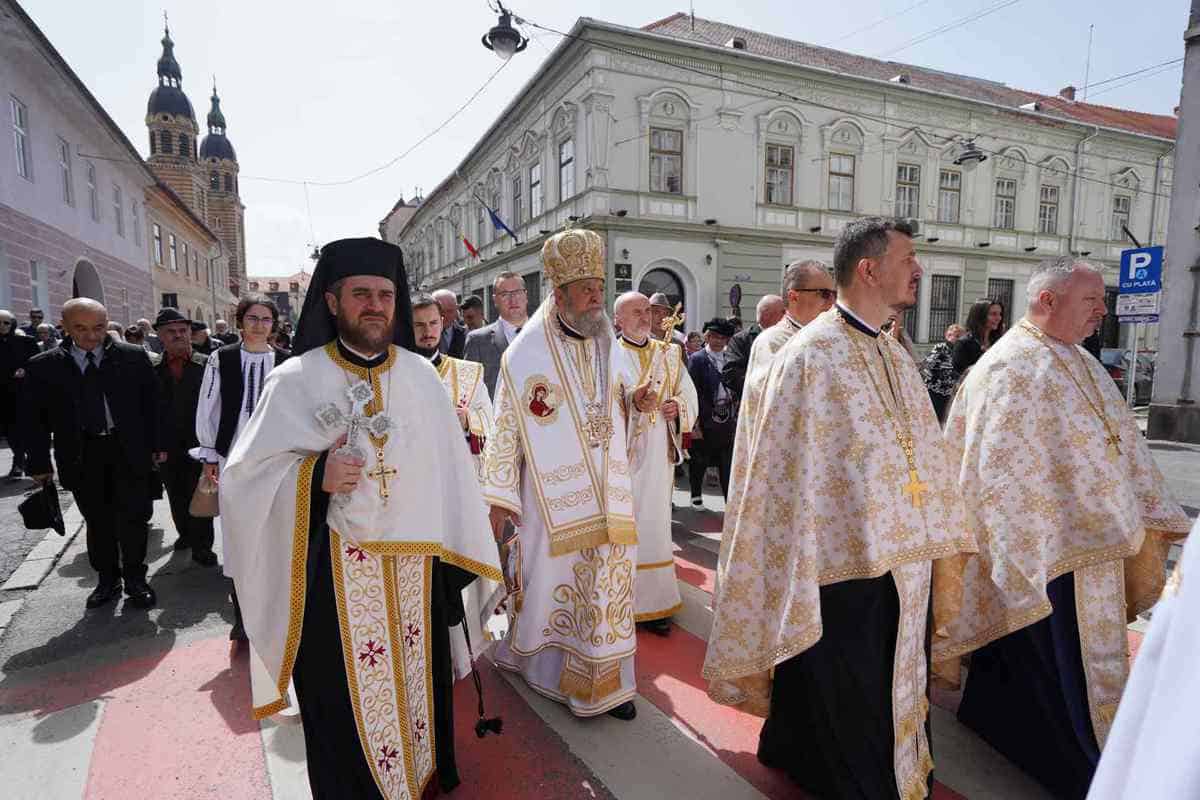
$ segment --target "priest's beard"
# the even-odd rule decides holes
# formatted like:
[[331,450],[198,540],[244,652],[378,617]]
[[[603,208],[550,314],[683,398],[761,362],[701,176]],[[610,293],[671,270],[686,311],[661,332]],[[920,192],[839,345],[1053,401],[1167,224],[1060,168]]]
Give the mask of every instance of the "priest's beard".
[[612,331],[612,324],[604,310],[601,308],[581,313],[577,317],[564,310],[560,311],[565,321],[578,332],[587,338],[595,338],[602,335],[607,331]]
[[392,342],[394,334],[394,318],[388,321],[384,327],[367,327],[339,315],[335,318],[339,336],[345,344],[357,351],[371,356],[385,351]]

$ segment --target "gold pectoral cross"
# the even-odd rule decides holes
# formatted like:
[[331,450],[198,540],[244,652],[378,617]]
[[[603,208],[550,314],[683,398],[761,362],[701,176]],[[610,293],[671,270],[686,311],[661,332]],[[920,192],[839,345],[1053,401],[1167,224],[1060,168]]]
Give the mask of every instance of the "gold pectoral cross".
[[915,508],[919,508],[923,507],[923,494],[929,491],[927,483],[920,481],[916,469],[909,469],[909,483],[902,487],[902,493],[910,496],[912,503]]
[[1107,446],[1107,457],[1110,462],[1116,462],[1121,454],[1120,446],[1121,436],[1114,434],[1106,437],[1105,442]]
[[396,469],[386,465],[383,460],[384,454],[382,450],[377,450],[377,464],[374,470],[367,473],[367,477],[376,481],[379,485],[379,495],[383,499],[385,504],[390,495],[388,484],[388,480],[395,477],[398,473]]

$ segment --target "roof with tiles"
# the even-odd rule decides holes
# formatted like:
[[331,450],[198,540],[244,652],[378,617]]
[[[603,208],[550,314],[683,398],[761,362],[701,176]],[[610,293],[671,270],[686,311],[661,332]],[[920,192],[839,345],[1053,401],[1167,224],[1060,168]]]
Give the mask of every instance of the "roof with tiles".
[[744,52],[840,73],[887,81],[903,74],[907,76],[907,85],[954,96],[1019,109],[1021,105],[1037,102],[1041,113],[1080,123],[1100,125],[1145,135],[1174,139],[1177,131],[1177,118],[1103,106],[1012,88],[995,81],[943,72],[913,65],[877,59],[810,44],[697,17],[693,19],[686,13],[680,12],[642,27],[647,32],[721,47],[737,36],[745,42]]

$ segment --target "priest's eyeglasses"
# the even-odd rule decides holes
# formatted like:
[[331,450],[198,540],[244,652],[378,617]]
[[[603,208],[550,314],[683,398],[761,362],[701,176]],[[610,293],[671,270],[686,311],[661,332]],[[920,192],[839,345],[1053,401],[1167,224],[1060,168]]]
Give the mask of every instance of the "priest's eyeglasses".
[[828,301],[832,301],[836,299],[836,290],[823,288],[815,289],[810,289],[806,288],[796,290],[794,291],[819,294],[822,300]]

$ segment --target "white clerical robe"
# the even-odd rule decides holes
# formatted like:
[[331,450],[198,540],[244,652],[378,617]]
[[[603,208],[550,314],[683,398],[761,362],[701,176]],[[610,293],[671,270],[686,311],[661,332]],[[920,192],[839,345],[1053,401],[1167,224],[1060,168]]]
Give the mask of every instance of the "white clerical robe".
[[333,588],[324,603],[335,601],[347,685],[341,688],[310,685],[308,691],[348,691],[366,764],[384,798],[419,797],[435,768],[435,670],[431,615],[443,600],[430,594],[433,559],[475,575],[500,581],[499,562],[473,467],[464,448],[445,445],[462,434],[436,373],[424,358],[393,346],[382,364],[367,369],[350,362],[334,343],[293,358],[272,371],[258,408],[234,445],[220,483],[222,513],[236,530],[256,533],[232,538],[228,545],[237,549],[235,576],[247,634],[270,677],[271,695],[254,697],[256,718],[286,707],[285,693],[305,630],[310,565],[309,534],[320,521],[309,519],[319,487],[314,476],[324,455],[345,431],[351,396],[365,400],[365,427],[354,442],[366,452],[366,477],[352,494],[330,498],[326,517]]
[[[466,408],[467,426],[461,433],[481,481],[483,476],[483,450],[493,427],[492,403],[483,379],[483,364],[438,354],[435,360],[435,367],[450,400],[452,410],[461,407]],[[495,605],[492,598],[500,585],[496,582],[480,577],[463,590],[464,621],[470,638],[470,647],[460,626],[452,629],[450,636],[451,653],[456,680],[470,675],[472,654],[478,657],[486,642],[496,638],[497,623],[503,621],[494,619],[480,620],[482,611]]]
[[552,296],[547,299],[504,352],[496,400],[496,426],[485,451],[485,501],[521,515],[518,536],[508,547],[507,574],[520,591],[508,601],[514,617],[508,636],[495,650],[496,665],[521,674],[533,690],[565,704],[580,717],[600,714],[632,698],[636,692],[634,594],[637,541],[626,439],[626,408],[636,377],[610,331],[591,339],[573,338],[562,328]]
[[1196,735],[1196,713],[1200,705],[1200,628],[1195,624],[1200,615],[1200,522],[1195,523],[1181,557],[1154,611],[1152,620],[1138,653],[1088,795],[1089,800],[1141,800],[1145,798],[1200,798],[1200,742]]
[[[895,340],[872,331],[839,307],[816,317],[780,349],[770,365],[746,451],[744,489],[727,510],[728,558],[714,605],[714,618],[703,670],[713,700],[768,717],[758,752],[769,739],[785,745],[781,768],[800,764],[820,794],[840,795],[841,787],[870,777],[877,796],[924,797],[932,760],[925,732],[927,671],[924,649],[932,560],[956,554],[961,549],[962,509],[941,431],[914,363]],[[869,626],[856,616],[889,604],[896,610],[875,614]],[[801,677],[772,688],[782,669],[791,674],[799,666]],[[911,436],[912,461],[897,441],[898,429]],[[818,743],[835,739],[842,752],[835,759]],[[837,628],[825,631],[822,620],[838,608]],[[822,684],[804,684],[804,673],[823,677]],[[776,708],[782,687],[794,699]],[[855,595],[871,600],[872,608],[855,606]],[[856,690],[866,685],[877,691],[869,696]],[[894,647],[876,648],[882,641],[894,641]]]
[[1157,600],[1164,582],[1164,560],[1169,541],[1187,533],[1188,519],[1172,497],[1131,413],[1100,363],[1080,347],[1059,342],[1023,319],[981,358],[964,380],[948,416],[946,431],[966,505],[967,530],[979,552],[956,558],[957,570],[940,574],[936,583],[934,661],[949,664],[938,673],[952,681],[958,679],[957,658],[1052,615],[1046,587],[1056,578],[1073,572],[1081,651],[1092,727],[1098,744],[1102,747],[1127,678],[1125,625]]
[[630,460],[633,478],[635,515],[638,534],[638,556],[635,586],[635,619],[639,622],[670,618],[682,607],[673,558],[671,503],[674,486],[674,467],[683,460],[682,435],[690,432],[697,413],[697,394],[689,374],[677,356],[675,346],[651,339],[639,346],[622,337],[619,342],[637,376],[637,385],[652,385],[659,402],[673,401],[680,407],[677,420],[666,421],[658,411],[647,414],[632,412],[630,427]]
[[[735,508],[744,492],[749,473],[749,459],[750,441],[755,419],[771,364],[776,354],[803,327],[786,314],[779,322],[761,332],[752,344],[746,370],[731,463],[731,473],[727,508]],[[718,587],[728,559],[734,516],[727,513],[724,517],[715,582]]]

